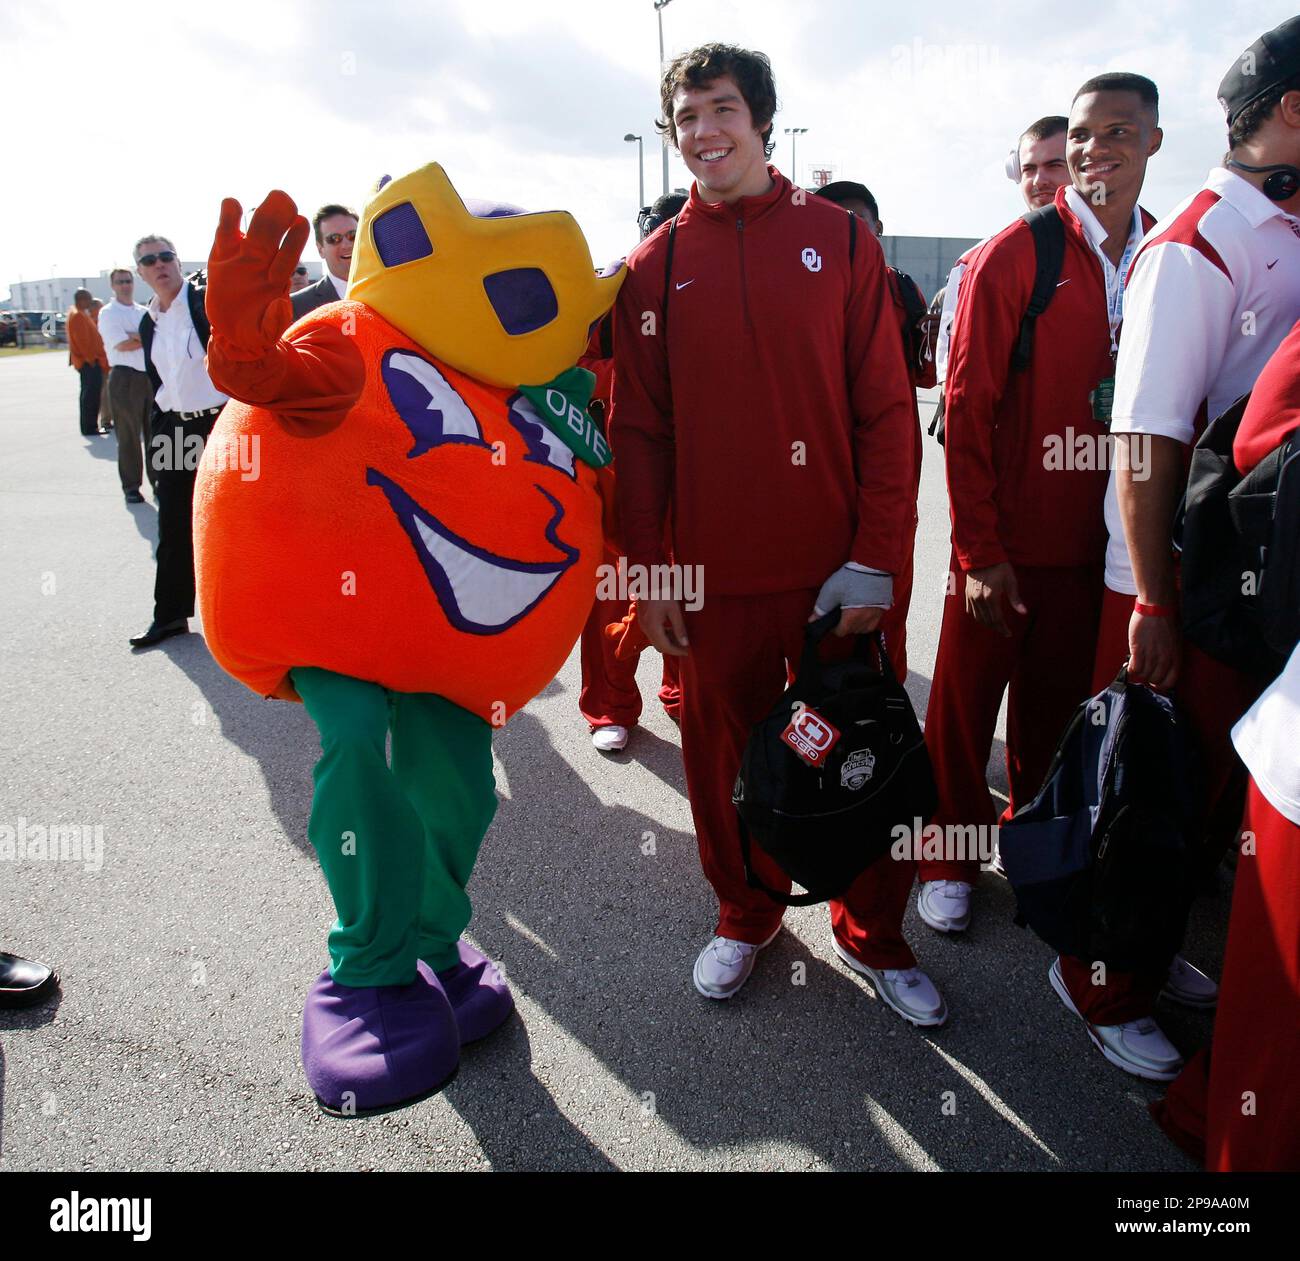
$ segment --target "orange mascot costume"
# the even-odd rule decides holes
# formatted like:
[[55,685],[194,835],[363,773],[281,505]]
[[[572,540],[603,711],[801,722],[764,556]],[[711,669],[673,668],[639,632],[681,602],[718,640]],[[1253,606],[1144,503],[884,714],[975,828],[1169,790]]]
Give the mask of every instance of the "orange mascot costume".
[[581,229],[567,212],[531,214],[496,203],[462,202],[439,166],[432,164],[399,179],[380,182],[360,221],[346,300],[320,308],[290,327],[289,281],[309,228],[285,193],[271,192],[242,236],[238,202],[225,201],[209,265],[210,375],[232,397],[209,441],[194,490],[196,576],[205,636],[218,663],[261,695],[303,701],[321,732],[309,829],[339,916],[329,936],[330,966],[311,986],[303,1012],[302,1055],[307,1079],[326,1110],[349,1116],[406,1103],[441,1088],[456,1072],[461,1045],[492,1032],[514,1005],[500,972],[461,936],[472,914],[465,888],[496,805],[489,736],[552,678],[576,641],[592,603],[603,542],[597,472],[611,456],[587,409],[593,377],[575,366],[592,324],[611,306],[623,276],[595,273]]

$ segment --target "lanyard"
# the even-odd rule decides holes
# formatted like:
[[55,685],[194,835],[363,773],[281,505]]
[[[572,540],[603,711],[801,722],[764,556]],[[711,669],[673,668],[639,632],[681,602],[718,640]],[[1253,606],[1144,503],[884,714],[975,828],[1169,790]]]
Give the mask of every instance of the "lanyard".
[[1135,222],[1130,231],[1128,242],[1117,267],[1112,268],[1109,260],[1098,247],[1098,252],[1102,257],[1110,335],[1110,351],[1113,362],[1117,356],[1117,332],[1123,318],[1124,279],[1140,242],[1140,231],[1135,210]]

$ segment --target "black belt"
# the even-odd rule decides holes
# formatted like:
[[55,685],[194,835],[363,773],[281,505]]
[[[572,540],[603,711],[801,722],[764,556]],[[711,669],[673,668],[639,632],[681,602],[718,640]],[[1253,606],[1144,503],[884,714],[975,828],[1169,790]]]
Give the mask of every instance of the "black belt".
[[111,371],[125,371],[141,375],[148,375],[143,369],[137,369],[125,364],[115,364],[111,366]]
[[178,417],[182,422],[186,422],[209,417],[214,417],[220,413],[224,405],[219,405],[198,411],[173,411],[163,412],[162,415]]

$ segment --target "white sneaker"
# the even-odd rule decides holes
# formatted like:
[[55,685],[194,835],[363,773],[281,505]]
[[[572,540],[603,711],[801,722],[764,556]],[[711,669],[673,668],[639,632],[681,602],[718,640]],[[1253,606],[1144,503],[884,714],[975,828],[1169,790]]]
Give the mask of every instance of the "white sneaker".
[[1217,1003],[1218,987],[1215,982],[1180,955],[1176,955],[1170,966],[1167,981],[1162,993],[1165,998],[1185,1006],[1203,1009],[1213,1008]]
[[592,742],[597,751],[606,752],[620,751],[626,747],[629,737],[629,732],[627,728],[619,725],[609,725],[596,728],[592,734]]
[[918,912],[925,923],[940,932],[951,933],[964,931],[969,925],[971,915],[970,904],[972,884],[962,881],[940,880],[922,882],[917,901]]
[[744,985],[753,969],[756,953],[770,943],[780,931],[780,925],[763,943],[756,945],[716,935],[698,956],[693,969],[693,982],[698,992],[708,999],[728,999]]
[[868,977],[872,983],[879,998],[909,1023],[921,1027],[936,1027],[945,1023],[948,1015],[945,1002],[928,976],[917,967],[879,970],[869,967],[848,953],[832,934],[832,946],[839,958],[855,971]]
[[1134,1076],[1155,1081],[1172,1081],[1183,1067],[1183,1058],[1153,1019],[1149,1017],[1120,1024],[1104,1026],[1094,1025],[1082,1017],[1064,985],[1058,956],[1049,969],[1049,981],[1067,1008],[1082,1020],[1090,1038],[1108,1061]]

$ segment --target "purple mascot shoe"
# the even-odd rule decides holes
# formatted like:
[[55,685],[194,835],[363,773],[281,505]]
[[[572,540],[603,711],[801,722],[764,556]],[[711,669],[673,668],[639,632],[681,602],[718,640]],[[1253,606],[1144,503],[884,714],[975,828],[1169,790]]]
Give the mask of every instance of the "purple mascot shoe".
[[418,976],[411,984],[379,987],[352,987],[336,983],[327,970],[311,986],[304,1006],[301,1051],[304,1073],[322,1108],[335,1115],[352,1116],[397,1107],[441,1090],[455,1075],[459,1065],[460,1036],[448,996],[432,974]]
[[514,1009],[513,999],[504,979],[494,963],[462,939],[457,943],[460,960],[458,964],[435,973],[423,961],[416,964],[421,976],[444,991],[454,1012],[462,1046],[484,1038],[504,1023]]

